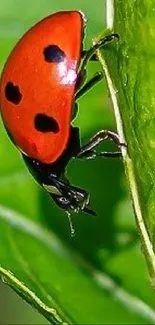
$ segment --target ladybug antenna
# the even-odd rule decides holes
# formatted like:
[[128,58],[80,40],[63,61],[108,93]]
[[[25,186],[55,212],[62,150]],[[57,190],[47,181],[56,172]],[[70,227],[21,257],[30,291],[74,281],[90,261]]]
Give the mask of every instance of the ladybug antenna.
[[70,229],[71,235],[71,237],[74,237],[75,235],[75,230],[72,220],[71,213],[67,211],[66,210],[69,222]]

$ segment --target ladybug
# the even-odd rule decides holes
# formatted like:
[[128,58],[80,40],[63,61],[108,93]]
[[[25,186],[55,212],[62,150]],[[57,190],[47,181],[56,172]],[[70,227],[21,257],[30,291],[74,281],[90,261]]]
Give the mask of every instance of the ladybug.
[[77,111],[77,100],[103,78],[102,73],[98,72],[92,79],[86,82],[86,71],[87,63],[91,60],[98,60],[95,54],[96,50],[114,40],[119,35],[115,34],[109,35],[101,39],[89,49],[85,51],[82,46],[86,21],[84,14],[80,11],[64,11],[55,13],[45,18],[32,27],[20,40],[15,47],[9,57],[6,63],[1,77],[0,86],[0,99],[1,113],[5,128],[10,138],[20,151],[25,162],[30,172],[41,186],[47,191],[54,200],[58,206],[66,210],[69,214],[73,212],[83,211],[91,214],[95,214],[89,207],[89,195],[86,191],[71,185],[66,177],[65,173],[66,167],[71,158],[92,159],[98,156],[120,156],[120,152],[108,153],[103,152],[97,153],[95,148],[102,140],[110,139],[120,146],[119,137],[113,132],[106,130],[102,130],[93,137],[88,144],[81,146],[79,128],[72,126],[72,120],[76,117]]

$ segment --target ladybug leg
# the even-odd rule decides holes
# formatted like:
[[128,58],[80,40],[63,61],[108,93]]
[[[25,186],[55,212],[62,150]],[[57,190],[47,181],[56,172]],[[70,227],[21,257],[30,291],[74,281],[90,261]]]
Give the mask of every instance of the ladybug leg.
[[102,38],[88,50],[85,53],[83,57],[82,65],[81,66],[81,70],[84,70],[89,60],[90,61],[92,57],[93,59],[93,56],[98,49],[106,45],[116,39],[119,39],[119,35],[117,34],[113,34],[106,36]]
[[95,215],[97,215],[88,207],[89,203],[90,197],[89,193],[82,189],[74,186],[70,185],[68,181],[67,182],[67,183],[62,181],[62,180],[55,178],[54,177],[53,182],[58,191],[59,191],[60,195],[52,194],[51,195],[57,205],[65,210],[70,214],[73,213],[78,213],[79,211],[83,211],[90,214]]
[[24,160],[30,172],[36,180],[49,194],[53,199],[58,206],[66,211],[66,212],[70,213],[82,211],[94,215],[96,214],[88,207],[89,203],[89,193],[77,187],[71,185],[65,176],[64,177],[65,169],[59,172],[59,168],[53,169],[53,165],[47,165],[42,163],[37,160],[33,159],[22,154]]
[[95,150],[89,150],[81,154],[80,152],[78,156],[77,154],[77,158],[84,159],[95,159],[97,157],[114,158],[121,158],[122,156],[121,151],[109,152],[99,152],[99,153]]
[[103,78],[103,73],[101,72],[97,72],[92,79],[91,79],[77,92],[75,97],[75,101],[79,99],[82,96],[88,91],[92,88],[94,87],[94,85],[101,81]]
[[82,147],[76,157],[78,158],[93,159],[97,157],[107,157],[116,158],[121,157],[121,152],[118,151],[114,152],[99,152],[99,153],[95,150],[94,149],[97,145],[106,140],[111,140],[115,143],[120,147],[125,146],[123,147],[127,147],[125,143],[121,143],[119,139],[118,134],[109,130],[101,130],[85,145]]
[[[91,60],[93,61],[97,61],[97,57],[95,52],[101,47],[111,42],[115,39],[119,39],[119,38],[118,34],[112,34],[102,38],[88,50],[86,51],[82,51],[82,63],[78,75],[76,87],[77,92],[76,99],[77,99],[90,89],[103,78],[103,76],[101,72],[100,72],[93,77],[90,81],[83,86],[83,85],[85,82],[87,75],[86,67],[88,62]],[[83,88],[80,87],[84,86],[83,87]]]
[[[98,58],[96,54],[93,54],[90,59],[90,61],[98,61]],[[83,50],[82,53],[81,58],[82,56],[82,60],[84,58],[87,52],[87,50]]]
[[[52,195],[53,200],[54,200],[58,207],[65,209],[66,212],[68,217],[70,228],[72,238],[75,234],[75,229],[73,224],[72,215],[73,212],[79,212],[79,208],[78,210],[77,207],[73,206],[71,200],[67,198],[65,197],[67,196],[57,196]],[[94,216],[97,214],[90,209],[85,206],[83,210],[85,212],[90,214]]]

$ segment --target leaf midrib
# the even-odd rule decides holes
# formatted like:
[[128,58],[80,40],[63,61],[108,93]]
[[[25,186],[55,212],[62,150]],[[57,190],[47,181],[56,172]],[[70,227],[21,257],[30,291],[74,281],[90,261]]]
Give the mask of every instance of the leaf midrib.
[[[56,237],[55,235],[50,233],[49,231],[37,224],[31,220],[27,219],[25,216],[5,207],[6,206],[0,205],[0,218],[5,220],[15,228],[17,228],[31,235],[39,240],[57,253],[62,255],[68,258],[72,258],[72,254],[74,254],[74,260],[81,268],[85,267],[87,271],[92,278],[95,283],[103,289],[109,292],[113,299],[118,300],[120,304],[124,306],[129,310],[146,319],[152,322],[155,322],[155,311],[148,305],[140,299],[127,292],[126,290],[119,287],[112,278],[105,274],[100,272],[91,265],[80,255],[78,251],[71,249],[68,253],[60,241]],[[3,268],[0,268],[0,273],[6,276],[6,272]],[[46,313],[50,313],[52,309],[46,305]],[[10,279],[13,282],[17,283],[18,279],[14,277]],[[46,314],[43,315],[49,320]],[[44,304],[41,300],[41,304],[44,305]],[[7,274],[9,278],[10,273]],[[41,299],[36,296],[39,300]]]

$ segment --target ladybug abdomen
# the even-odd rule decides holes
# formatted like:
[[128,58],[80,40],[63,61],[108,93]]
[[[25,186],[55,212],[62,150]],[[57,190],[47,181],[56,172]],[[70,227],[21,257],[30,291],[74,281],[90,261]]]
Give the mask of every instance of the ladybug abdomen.
[[1,84],[1,106],[2,116],[5,125],[14,141],[21,151],[25,153],[29,156],[45,163],[52,163],[60,156],[66,147],[69,138],[70,122],[78,69],[80,59],[81,47],[82,17],[80,12],[60,12],[45,19],[36,25],[27,32],[17,45],[10,56],[6,64],[2,75]]

